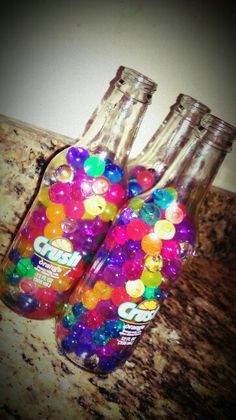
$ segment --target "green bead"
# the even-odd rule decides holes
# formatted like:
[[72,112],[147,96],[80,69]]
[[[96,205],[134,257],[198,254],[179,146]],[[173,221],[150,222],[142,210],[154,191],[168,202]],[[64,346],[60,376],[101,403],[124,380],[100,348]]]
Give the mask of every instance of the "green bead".
[[131,199],[129,203],[129,207],[133,209],[134,210],[139,210],[143,205],[144,201],[138,197],[135,197]]
[[68,313],[63,319],[63,323],[64,327],[69,328],[73,326],[76,322],[77,320],[74,314],[72,313]]
[[140,210],[139,215],[148,225],[154,225],[160,218],[161,214],[159,209],[155,204],[151,203],[145,203]]
[[7,267],[4,271],[4,277],[7,282],[11,279],[13,272],[14,274],[15,268],[14,266],[9,266],[11,267]]
[[105,162],[98,157],[94,156],[92,156],[85,160],[84,165],[84,171],[89,175],[94,177],[98,177],[102,175],[104,173],[105,167]]
[[31,259],[27,258],[22,258],[18,263],[17,262],[16,271],[20,276],[30,278],[34,277],[36,271],[31,262]]
[[156,287],[160,285],[162,281],[162,276],[160,272],[152,272],[144,270],[143,271],[141,277],[141,279],[145,285],[145,286]]
[[143,295],[145,299],[152,299],[156,297],[155,293],[157,288],[153,287],[146,286],[148,287],[145,287],[144,295]]

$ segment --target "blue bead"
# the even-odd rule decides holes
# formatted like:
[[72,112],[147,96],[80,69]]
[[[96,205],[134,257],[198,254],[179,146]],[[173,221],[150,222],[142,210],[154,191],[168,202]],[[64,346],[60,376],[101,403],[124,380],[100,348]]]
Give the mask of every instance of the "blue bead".
[[72,311],[75,316],[78,317],[87,311],[87,310],[83,305],[82,303],[75,303],[72,308]]
[[128,198],[131,198],[140,194],[143,192],[142,188],[138,182],[136,181],[129,181],[128,186]]
[[19,251],[17,250],[19,249],[14,248],[12,249],[11,249],[8,255],[9,260],[10,260],[15,263],[17,264],[20,259],[21,259],[21,255]]
[[104,327],[102,327],[98,329],[97,330],[92,332],[92,336],[93,340],[96,345],[101,346],[107,344],[110,338],[110,334],[106,332]]
[[77,355],[82,357],[83,358],[89,357],[96,353],[96,347],[94,344],[90,343],[84,343],[80,342],[75,346],[75,350],[74,350]]
[[160,208],[165,209],[174,201],[174,196],[167,190],[163,189],[157,189],[152,193],[154,200],[155,204],[159,206]]
[[37,309],[37,308],[39,304],[38,300],[32,295],[28,294],[20,293],[18,296],[18,302],[19,308],[26,312],[32,312]]
[[13,272],[11,276],[9,276],[8,282],[13,285],[15,286],[18,285],[21,279],[21,277],[18,273],[14,272]]
[[68,163],[77,168],[82,168],[84,164],[85,160],[89,158],[89,152],[85,149],[81,147],[70,147],[68,151],[66,156]]
[[103,175],[107,177],[110,181],[111,183],[115,183],[120,182],[124,174],[123,170],[117,165],[116,165],[112,163],[107,163],[109,164],[106,164],[105,170]]
[[119,336],[121,331],[124,329],[124,324],[123,322],[119,320],[114,320],[116,321],[107,321],[105,325],[105,330],[108,335],[109,335],[113,338],[115,338]]
[[113,357],[111,358],[104,358],[100,359],[98,367],[103,371],[108,372],[110,372],[114,370],[117,366],[117,361]]

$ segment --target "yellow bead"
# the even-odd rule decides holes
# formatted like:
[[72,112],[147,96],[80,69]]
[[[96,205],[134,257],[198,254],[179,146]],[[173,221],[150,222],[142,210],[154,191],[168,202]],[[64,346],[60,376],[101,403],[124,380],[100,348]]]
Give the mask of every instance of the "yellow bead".
[[139,280],[128,280],[125,287],[127,292],[131,297],[136,298],[140,297],[144,293],[145,287],[142,281],[138,279]]
[[97,281],[93,289],[96,294],[97,295],[103,300],[109,299],[111,297],[112,291],[113,290],[109,285],[102,281]]
[[145,267],[148,268],[149,271],[154,272],[161,270],[161,269],[163,265],[163,261],[161,256],[157,254],[153,254],[155,255],[148,255],[145,259]]
[[88,198],[84,201],[85,211],[94,216],[99,215],[104,211],[106,206],[106,202],[104,198],[100,196],[95,195]]
[[143,272],[141,276],[141,279],[145,285],[145,286],[156,287],[160,285],[162,281],[162,276],[160,272],[161,271],[155,272],[150,272],[146,270],[143,270]]
[[104,221],[113,221],[118,211],[118,209],[116,205],[112,203],[107,202],[104,211],[98,216]]
[[160,220],[156,222],[154,226],[154,231],[160,239],[168,240],[173,238],[175,234],[175,229],[174,224],[167,220]]
[[93,290],[88,290],[83,294],[82,298],[82,302],[85,308],[89,309],[87,310],[92,310],[96,307],[99,300],[99,299],[96,293],[95,294]]
[[134,210],[138,210],[143,206],[144,200],[141,199],[137,197],[135,197],[131,199],[129,203],[129,207],[133,209]]
[[54,280],[51,287],[55,290],[58,291],[67,291],[71,287],[72,281],[67,278],[63,278],[63,277]]
[[38,197],[37,197],[41,204],[42,204],[46,207],[47,207],[52,204],[51,200],[49,198],[48,192],[49,188],[47,187],[42,187],[39,192]]
[[66,151],[65,151],[58,153],[52,160],[50,163],[50,167],[51,165],[55,168],[57,168],[62,165],[67,164],[66,155]]

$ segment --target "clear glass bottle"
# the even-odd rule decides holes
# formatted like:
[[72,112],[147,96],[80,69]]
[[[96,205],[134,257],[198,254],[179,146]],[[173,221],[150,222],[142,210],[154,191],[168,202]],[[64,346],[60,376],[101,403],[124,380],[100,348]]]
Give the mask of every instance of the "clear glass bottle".
[[127,188],[126,161],[136,133],[156,86],[152,80],[132,69],[124,68],[120,77],[116,82],[109,96],[109,107],[104,103],[93,122],[76,144],[63,150],[52,159],[45,171],[39,191],[1,266],[2,296],[3,302],[16,312],[29,318],[44,319],[55,316],[62,303],[66,301],[75,284],[84,273],[92,260],[119,208],[127,198]]
[[185,265],[193,255],[196,246],[198,219],[198,211],[204,197],[227,153],[231,150],[232,142],[236,135],[236,129],[222,120],[212,115],[208,115],[202,118],[201,126],[195,130],[189,142],[158,184],[151,190],[129,200],[119,212],[95,258],[91,267],[80,286],[75,289],[56,324],[56,335],[59,351],[78,366],[99,374],[105,374],[112,371],[124,363],[134,350],[146,327],[158,311],[169,290],[175,283]]
[[184,94],[180,94],[177,99],[176,103],[172,106],[169,113],[153,136],[138,156],[128,162],[129,192],[129,198],[140,194],[153,187],[161,178],[172,163],[191,136],[192,132],[196,126],[198,126],[203,115],[211,111],[208,107],[191,96]]

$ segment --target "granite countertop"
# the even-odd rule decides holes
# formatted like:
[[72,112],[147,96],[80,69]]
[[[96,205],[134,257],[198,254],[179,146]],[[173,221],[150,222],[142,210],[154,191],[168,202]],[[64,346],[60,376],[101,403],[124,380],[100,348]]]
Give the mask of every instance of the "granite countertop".
[[[57,352],[54,334],[54,320],[34,321],[18,316],[0,302],[0,359],[1,363],[0,384],[0,418],[24,420],[45,419],[55,420],[92,419],[233,419],[235,408],[235,343],[236,331],[234,269],[235,253],[236,197],[231,193],[213,187],[208,193],[200,214],[200,241],[197,255],[178,281],[177,285],[157,316],[149,326],[132,356],[123,367],[103,378],[77,368]],[[55,151],[73,143],[72,139],[1,116],[0,121],[1,166],[0,255],[4,255],[30,203],[38,185],[47,161]]]

